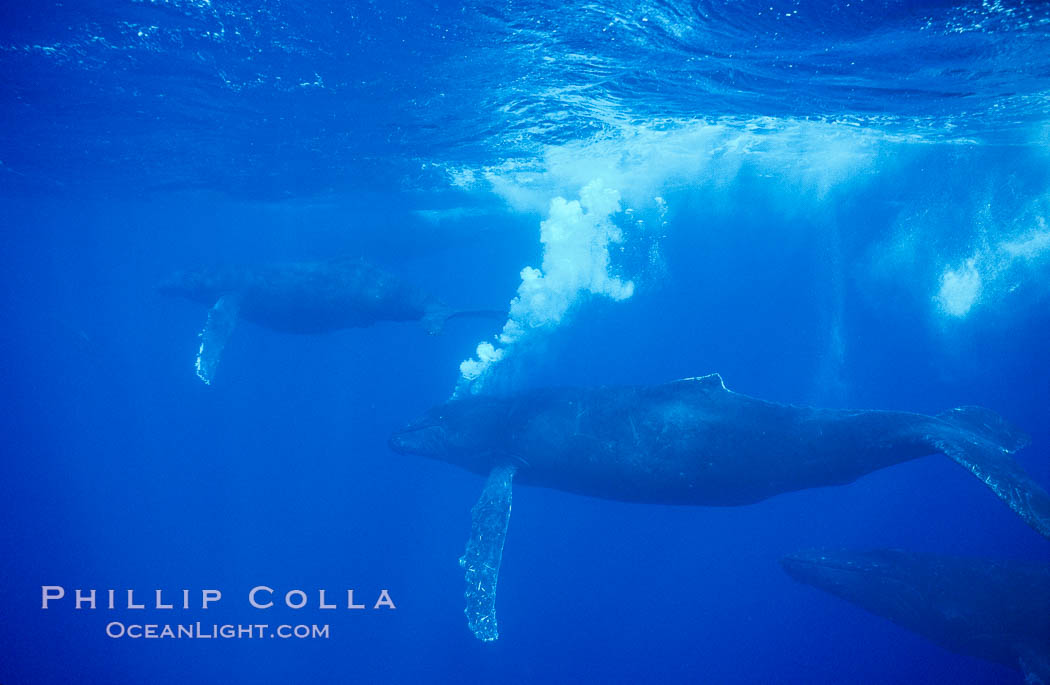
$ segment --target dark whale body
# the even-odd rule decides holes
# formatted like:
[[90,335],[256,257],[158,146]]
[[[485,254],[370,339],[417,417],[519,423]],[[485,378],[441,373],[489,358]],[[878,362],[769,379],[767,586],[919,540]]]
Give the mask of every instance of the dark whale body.
[[936,417],[904,412],[815,409],[766,402],[727,390],[718,374],[653,386],[539,389],[506,398],[476,396],[443,404],[393,436],[390,444],[397,451],[435,457],[486,475],[496,463],[514,464],[516,481],[614,500],[664,504],[743,505],[793,490],[849,483],[872,471],[934,453],[945,453],[974,472],[1040,531],[1050,536],[1050,501],[1007,454],[1025,446],[1029,439],[989,410],[973,407],[956,409]]
[[301,334],[327,333],[343,329],[367,327],[382,321],[421,321],[430,333],[438,333],[449,318],[470,316],[503,318],[502,312],[482,311],[454,311],[426,292],[390,273],[360,259],[344,258],[338,260],[221,268],[179,272],[157,288],[162,294],[182,297],[210,306],[208,322],[201,334],[202,343],[197,362],[198,375],[208,384],[212,380],[226,342],[239,318],[277,331]]
[[306,334],[325,333],[348,328],[367,327],[381,321],[417,321],[447,309],[440,301],[394,275],[359,259],[220,268],[177,273],[158,288],[162,294],[180,296],[211,307],[223,296],[232,295],[238,298],[238,317],[277,331]]
[[974,656],[1022,670],[1030,683],[1050,683],[1050,564],[1019,561],[944,557],[893,550],[856,551],[852,550],[806,552],[786,557],[780,561],[786,572],[798,581],[820,588],[915,632],[956,653]]
[[814,409],[767,402],[729,391],[717,374],[653,386],[538,389],[507,397],[475,396],[443,403],[392,436],[390,444],[395,451],[433,457],[490,477],[474,512],[473,534],[463,561],[468,577],[468,617],[475,634],[483,640],[496,639],[494,604],[496,576],[509,514],[511,481],[622,501],[685,505],[745,505],[788,491],[849,483],[873,471],[934,453],[944,453],[972,473],[1038,532],[1050,538],[1050,496],[1023,471],[1009,454],[1027,445],[1029,439],[993,412],[977,407],[961,407],[934,417],[906,412]]

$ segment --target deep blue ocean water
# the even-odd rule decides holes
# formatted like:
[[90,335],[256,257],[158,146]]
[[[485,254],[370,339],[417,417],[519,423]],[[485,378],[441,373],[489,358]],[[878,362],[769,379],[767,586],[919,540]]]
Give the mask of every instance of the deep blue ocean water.
[[[875,472],[850,485],[788,493],[751,506],[718,508],[626,504],[518,486],[499,586],[500,641],[483,645],[468,632],[463,614],[462,553],[482,479],[447,464],[392,453],[389,433],[454,392],[463,362],[500,331],[501,321],[455,320],[434,337],[416,323],[390,323],[318,336],[289,335],[244,323],[230,340],[214,385],[203,385],[192,370],[206,308],[159,296],[154,287],[173,271],[209,264],[244,264],[363,256],[459,307],[507,310],[527,268],[549,261],[549,299],[526,307],[531,333],[509,346],[488,388],[499,393],[546,385],[646,384],[718,372],[732,390],[781,403],[936,412],[968,403],[992,408],[1033,436],[1017,460],[1045,488],[1050,476],[1050,6],[1028,2],[544,2],[245,3],[222,0],[82,1],[0,5],[0,257],[4,407],[0,415],[0,683],[600,682],[853,683],[1021,683],[1019,671],[953,652],[784,575],[778,558],[812,547],[892,547],[943,554],[1050,560],[1050,546],[959,466],[936,455]],[[41,609],[41,585],[141,591],[220,588],[225,598],[206,611]],[[106,637],[106,623],[159,622],[330,624],[327,640],[131,640]],[[598,187],[619,199],[566,242],[551,201],[575,201]],[[307,609],[251,610],[244,597],[255,584],[310,593]],[[373,598],[389,588],[396,611],[319,610],[316,589]],[[634,286],[611,297],[610,279]]]

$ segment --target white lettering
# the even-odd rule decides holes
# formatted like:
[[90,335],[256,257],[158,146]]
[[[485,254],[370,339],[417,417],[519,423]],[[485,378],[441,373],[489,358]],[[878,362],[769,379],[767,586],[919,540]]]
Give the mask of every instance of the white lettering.
[[272,599],[264,604],[258,604],[255,598],[257,592],[261,591],[265,592],[271,597],[274,590],[272,588],[265,586],[258,586],[251,589],[249,596],[249,601],[252,606],[257,609],[264,609],[272,607],[274,604]]
[[[286,593],[285,602],[287,606],[293,609],[299,609],[305,606],[307,602],[307,596],[302,590],[293,590]],[[296,605],[292,600],[293,595],[300,597],[302,599]]]
[[[142,604],[136,605],[133,598],[134,596],[134,590],[129,589],[127,592],[128,600],[127,609],[144,609],[146,605]],[[130,627],[129,630],[128,636],[135,637],[130,635]]]
[[65,594],[64,588],[57,586],[42,586],[42,609],[48,609],[48,602],[53,599],[55,600],[63,598]]
[[388,590],[383,589],[379,598],[373,608],[377,609],[381,606],[386,606],[392,609],[397,609],[389,595]]
[[96,591],[92,588],[88,595],[84,596],[81,589],[75,589],[75,595],[76,609],[81,609],[84,602],[90,602],[90,609],[96,609],[95,603]]
[[162,599],[162,590],[159,589],[155,591],[156,595],[156,609],[172,609],[175,607],[171,604],[163,604]]
[[202,609],[208,609],[209,603],[216,602],[221,599],[221,592],[218,590],[202,590]]

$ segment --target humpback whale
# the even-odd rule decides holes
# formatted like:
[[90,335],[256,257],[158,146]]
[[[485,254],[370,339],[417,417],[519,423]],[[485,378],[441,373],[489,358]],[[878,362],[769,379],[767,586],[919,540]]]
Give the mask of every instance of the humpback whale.
[[795,579],[835,595],[917,633],[951,651],[996,662],[1022,671],[1028,683],[1050,683],[1050,564],[1001,560],[956,558],[909,553],[897,550],[851,551],[803,552],[780,560],[786,572]]
[[614,500],[661,504],[729,506],[753,503],[788,491],[849,483],[870,472],[933,453],[943,453],[975,475],[1038,532],[1050,538],[1050,498],[1009,455],[1028,444],[1028,437],[985,408],[962,407],[934,416],[892,411],[859,411],[806,408],[763,401],[728,390],[718,374],[650,386],[538,389],[511,396],[475,396],[447,401],[392,435],[389,444],[394,451],[439,459],[489,477],[472,514],[472,534],[461,563],[467,571],[468,625],[482,641],[498,637],[494,609],[496,581],[510,513],[512,481]]
[[503,312],[483,310],[455,311],[431,295],[388,272],[357,258],[343,258],[327,261],[275,264],[250,267],[232,267],[179,272],[158,286],[160,294],[183,297],[210,307],[196,362],[197,374],[208,385],[213,380],[224,347],[238,320],[243,319],[277,331],[304,334],[325,333],[347,328],[367,327],[381,321],[421,321],[430,333],[438,333],[448,319],[473,316],[503,319]]

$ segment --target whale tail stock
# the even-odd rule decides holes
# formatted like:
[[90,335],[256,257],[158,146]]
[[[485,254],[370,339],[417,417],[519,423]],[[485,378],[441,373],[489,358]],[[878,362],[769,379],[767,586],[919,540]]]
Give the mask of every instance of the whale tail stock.
[[461,318],[484,318],[502,321],[506,320],[506,312],[495,310],[454,310],[445,306],[440,306],[430,310],[422,317],[422,323],[429,334],[436,335],[441,333],[445,325],[449,320]]
[[1045,537],[1050,538],[1050,495],[1027,474],[1011,455],[1029,444],[1031,438],[994,412],[980,407],[964,406],[939,414],[937,425],[927,429],[922,436],[926,444],[949,457],[969,471],[989,488],[1029,525]]

